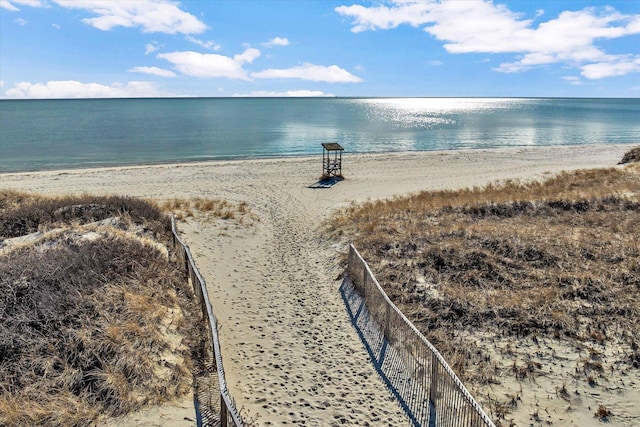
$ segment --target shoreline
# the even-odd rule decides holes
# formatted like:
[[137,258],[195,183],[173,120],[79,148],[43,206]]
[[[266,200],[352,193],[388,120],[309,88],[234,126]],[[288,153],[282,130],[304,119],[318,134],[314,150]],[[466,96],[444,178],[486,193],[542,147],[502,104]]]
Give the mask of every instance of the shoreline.
[[[88,172],[98,170],[114,170],[165,167],[205,166],[211,164],[244,163],[278,161],[297,161],[321,158],[322,154],[320,150],[318,155],[307,154],[303,155],[278,155],[259,157],[246,157],[242,156],[225,158],[199,159],[194,160],[141,163],[127,163],[104,165],[34,169],[11,171],[6,172],[0,171],[0,176],[25,174],[67,172]],[[541,150],[556,148],[603,147],[636,147],[639,143],[612,143],[590,144],[542,145],[523,145],[471,148],[455,148],[443,150],[409,150],[365,152],[343,152],[344,157],[395,156],[436,154],[463,152],[505,151],[526,149]]]
[[311,425],[374,424],[384,421],[391,425],[407,425],[407,418],[378,377],[352,325],[339,292],[343,245],[327,241],[321,234],[321,225],[337,210],[353,203],[427,190],[456,189],[477,186],[508,179],[541,179],[566,170],[615,166],[626,151],[639,144],[534,147],[349,155],[343,156],[343,169],[346,179],[329,189],[309,188],[321,175],[321,156],[281,159],[214,162],[1,174],[0,187],[51,195],[74,193],[117,194],[151,198],[160,201],[175,198],[216,198],[238,203],[244,202],[257,219],[251,223],[212,220],[202,213],[180,220],[178,227],[208,285],[209,297],[221,327],[222,357],[231,394],[250,417],[257,417],[257,424],[307,423]]

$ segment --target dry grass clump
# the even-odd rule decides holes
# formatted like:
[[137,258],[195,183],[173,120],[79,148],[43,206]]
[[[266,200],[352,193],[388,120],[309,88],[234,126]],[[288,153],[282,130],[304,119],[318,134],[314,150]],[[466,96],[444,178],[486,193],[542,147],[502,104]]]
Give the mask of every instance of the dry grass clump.
[[[191,348],[197,349],[201,334],[197,321],[198,309],[194,306],[181,264],[133,233],[128,235],[121,230],[100,229],[100,238],[88,238],[82,227],[72,226],[38,242],[35,246],[18,248],[0,256],[0,374],[0,425],[40,425],[63,426],[86,425],[96,421],[98,417],[122,415],[148,404],[158,404],[184,394],[192,389]],[[164,230],[166,220],[155,205],[135,199],[90,197],[68,198],[66,205],[58,200],[3,192],[0,227],[8,236],[37,229],[47,223],[81,223],[117,212],[137,220],[137,229]]]
[[408,227],[415,223],[417,228],[424,226],[425,219],[420,217],[445,208],[449,209],[482,205],[478,209],[489,214],[498,209],[515,212],[519,209],[517,201],[554,200],[582,200],[599,199],[611,195],[632,196],[637,195],[640,178],[634,171],[634,167],[630,166],[624,172],[618,169],[586,170],[562,173],[543,182],[510,180],[489,184],[483,187],[427,192],[423,192],[407,197],[385,200],[379,200],[349,207],[342,214],[332,218],[332,223],[336,226],[329,230],[338,236],[346,230],[356,229],[361,232],[370,233],[375,230],[393,232],[394,225]]
[[[389,296],[439,350],[465,382],[484,384],[498,382],[505,365],[491,358],[496,349],[483,347],[481,336],[497,342],[527,339],[534,343],[546,339],[572,342],[576,349],[617,347],[614,358],[608,359],[610,369],[638,369],[640,337],[640,168],[630,166],[624,168],[565,172],[543,182],[525,182],[509,181],[465,190],[428,192],[390,200],[376,201],[348,208],[331,221],[328,230],[336,238],[348,236],[365,258]],[[517,381],[538,375],[549,368],[509,347],[500,350]],[[595,350],[575,369],[595,384],[606,372]]]
[[182,198],[174,198],[161,204],[162,209],[173,212],[178,220],[187,217],[193,217],[198,213],[218,219],[227,220],[235,220],[242,224],[245,220],[254,221],[258,218],[251,213],[246,202],[234,203],[224,200],[198,197],[190,199]]

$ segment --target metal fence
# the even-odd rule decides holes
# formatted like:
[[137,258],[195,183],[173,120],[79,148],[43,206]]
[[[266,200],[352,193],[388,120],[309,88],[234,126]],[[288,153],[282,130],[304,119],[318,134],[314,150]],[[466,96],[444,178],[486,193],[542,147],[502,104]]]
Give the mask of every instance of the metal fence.
[[[394,372],[385,379],[409,416],[413,424],[419,426],[440,426],[465,427],[488,426],[495,427],[494,424],[471,395],[437,350],[417,329],[390,300],[374,276],[369,267],[353,245],[350,245],[347,273],[353,287],[363,299],[369,316],[377,326],[383,342],[381,353],[386,359],[393,358]],[[381,368],[383,360],[375,361]]]
[[[213,312],[208,296],[206,283],[197,268],[188,246],[181,240],[175,226],[175,220],[172,215],[171,222],[174,248],[180,259],[184,262],[188,277],[192,285],[195,294],[201,307],[203,319],[206,319],[206,327],[211,348],[205,350],[205,352],[213,355],[213,376],[218,378],[219,389],[219,416],[211,418],[203,417],[202,424],[225,427],[229,425],[238,426],[244,426],[244,422],[236,407],[235,403],[228,390],[223,367],[219,341],[217,320]],[[210,399],[214,397],[213,406],[218,407],[214,396],[206,396]]]

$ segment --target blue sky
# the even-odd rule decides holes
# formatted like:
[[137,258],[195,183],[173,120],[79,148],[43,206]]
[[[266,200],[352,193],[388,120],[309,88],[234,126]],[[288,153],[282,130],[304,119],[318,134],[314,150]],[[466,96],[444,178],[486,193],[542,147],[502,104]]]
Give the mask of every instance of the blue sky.
[[640,0],[596,1],[460,0],[334,1],[198,0],[0,0],[0,98],[34,98],[204,96],[466,96],[640,97]]

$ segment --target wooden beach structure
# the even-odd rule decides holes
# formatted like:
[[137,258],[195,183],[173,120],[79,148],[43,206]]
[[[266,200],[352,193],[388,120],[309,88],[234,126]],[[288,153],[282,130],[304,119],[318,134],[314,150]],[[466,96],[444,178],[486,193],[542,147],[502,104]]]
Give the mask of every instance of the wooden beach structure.
[[331,177],[335,177],[342,178],[341,166],[342,162],[342,152],[344,149],[339,143],[322,143],[323,151],[323,179],[327,179]]

